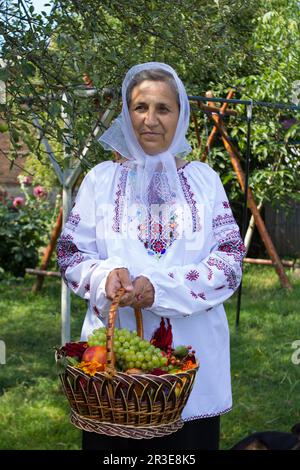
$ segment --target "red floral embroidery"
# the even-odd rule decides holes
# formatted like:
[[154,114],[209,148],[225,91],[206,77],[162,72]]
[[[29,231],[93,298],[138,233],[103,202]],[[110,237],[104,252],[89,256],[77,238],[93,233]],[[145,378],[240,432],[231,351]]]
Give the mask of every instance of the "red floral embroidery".
[[219,243],[218,247],[218,251],[225,252],[230,256],[233,256],[235,261],[242,263],[243,258],[246,252],[245,246],[240,237],[238,239],[229,241],[225,241],[221,240]]
[[123,166],[121,170],[121,174],[119,182],[117,187],[115,203],[113,222],[113,226],[112,227],[115,232],[120,232],[120,222],[123,210],[125,193],[126,189],[126,185],[129,169],[129,167]]
[[[177,214],[171,214],[169,222],[163,225],[153,222],[149,216],[139,224],[137,228],[138,232],[138,238],[143,244],[149,255],[154,256],[159,259],[173,243],[178,237],[178,224],[176,220]],[[126,192],[127,179],[130,168],[125,165],[123,165],[115,194],[115,202],[113,222],[113,230],[120,233],[121,227],[120,222],[124,208],[124,199]],[[198,231],[201,229],[198,212],[194,195],[187,180],[182,167],[178,171],[179,179],[181,183],[185,198],[189,205],[191,210],[193,223],[193,231]],[[160,203],[156,201],[158,192],[150,188],[149,199],[150,203]],[[159,184],[154,180],[153,184]],[[186,167],[189,163],[187,161]]]
[[93,306],[93,310],[95,314],[95,315],[100,316],[100,312],[98,308],[95,306]]
[[197,208],[195,199],[194,198],[194,194],[191,190],[191,188],[184,173],[183,168],[185,167],[183,167],[178,170],[178,175],[181,183],[185,198],[190,207],[191,213],[192,213],[193,227],[193,232],[200,231],[201,227],[199,216]]
[[154,223],[152,227],[152,233],[156,235],[162,233],[162,225],[159,223]]
[[202,293],[198,293],[198,297],[204,300],[206,300],[206,296],[205,296],[204,292],[200,292]]
[[73,211],[71,211],[67,220],[65,227],[74,232],[79,223],[81,219],[80,214],[78,213],[73,213]]
[[193,298],[194,297],[196,300],[198,297],[198,296],[194,291],[190,291],[190,292]]
[[236,222],[232,214],[225,214],[223,215],[219,215],[214,218],[212,223],[213,229],[215,229],[221,226],[228,225],[236,224]]
[[198,279],[199,277],[199,272],[196,270],[192,270],[188,272],[185,276],[186,279],[190,281],[194,281]]
[[57,261],[60,271],[65,279],[65,272],[67,268],[72,267],[82,262],[84,258],[83,254],[79,251],[77,247],[73,241],[73,237],[69,234],[65,235],[64,232],[59,239],[57,243]]
[[232,268],[223,261],[212,257],[210,257],[207,262],[209,266],[214,266],[219,270],[223,271],[228,283],[228,288],[234,290],[237,288],[238,284],[238,280],[237,275],[233,268]]
[[198,294],[193,291],[190,291],[190,293],[192,296],[192,297],[196,299],[201,298],[202,300],[206,300],[206,297],[204,293],[202,292],[198,293]]
[[164,253],[165,251],[165,246],[166,246],[164,242],[157,240],[159,241],[152,242],[151,244],[151,248],[157,253]]

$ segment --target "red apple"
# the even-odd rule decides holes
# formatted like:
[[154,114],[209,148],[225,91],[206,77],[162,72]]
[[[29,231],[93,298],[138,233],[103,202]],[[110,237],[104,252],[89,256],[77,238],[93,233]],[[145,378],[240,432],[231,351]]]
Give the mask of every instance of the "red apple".
[[103,369],[104,371],[104,366],[106,363],[106,347],[104,346],[99,345],[97,346],[92,346],[87,348],[84,353],[82,357],[82,361],[86,362],[97,361],[98,363],[103,365]]

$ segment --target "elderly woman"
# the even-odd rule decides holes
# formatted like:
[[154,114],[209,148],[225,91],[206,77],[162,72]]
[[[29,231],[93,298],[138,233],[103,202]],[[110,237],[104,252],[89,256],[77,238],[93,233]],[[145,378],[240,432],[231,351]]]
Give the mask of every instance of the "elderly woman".
[[[142,309],[145,338],[150,340],[161,324],[168,333],[172,330],[174,345],[192,345],[200,362],[200,366],[193,389],[182,416],[185,423],[182,429],[167,437],[139,441],[138,448],[161,449],[218,449],[220,416],[232,409],[230,369],[229,332],[223,302],[231,296],[240,283],[244,247],[225,192],[219,177],[208,165],[197,161],[185,162],[184,157],[192,150],[185,137],[189,123],[189,102],[184,86],[174,70],[166,64],[152,62],[135,66],[128,71],[122,86],[123,105],[121,114],[99,140],[105,149],[118,152],[123,158],[117,162],[105,161],[94,167],[83,180],[70,215],[58,243],[58,262],[65,280],[74,293],[88,300],[88,308],[82,330],[82,341],[95,329],[105,324],[111,302],[120,286],[126,289],[120,305],[117,327],[135,329],[134,306]],[[83,432],[83,449],[136,449],[137,444],[134,439],[111,437]]]

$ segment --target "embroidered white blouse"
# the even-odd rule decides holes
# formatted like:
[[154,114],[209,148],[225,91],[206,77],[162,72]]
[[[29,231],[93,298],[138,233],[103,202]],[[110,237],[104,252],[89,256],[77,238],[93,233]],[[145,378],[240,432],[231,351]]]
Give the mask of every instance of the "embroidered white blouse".
[[[193,390],[182,415],[184,421],[223,414],[230,410],[232,406],[230,367],[229,330],[223,302],[231,296],[239,285],[242,273],[241,265],[245,250],[223,186],[217,173],[206,164],[194,161],[177,170],[191,216],[191,228],[188,239],[183,236],[176,238],[176,223],[171,213],[170,226],[173,235],[166,244],[160,227],[155,227],[150,239],[145,230],[145,226],[137,214],[136,236],[124,235],[121,220],[125,209],[124,198],[128,179],[135,176],[126,163],[107,161],[96,165],[85,177],[80,187],[72,210],[58,242],[58,264],[66,282],[73,292],[88,301],[88,308],[82,330],[81,340],[85,340],[92,331],[105,323],[111,302],[105,296],[106,277],[113,268],[127,267],[133,279],[139,275],[148,277],[155,289],[155,298],[152,307],[142,310],[145,338],[149,340],[160,323],[161,317],[169,318],[172,325],[173,345],[192,345],[200,364]],[[118,326],[135,330],[135,318],[131,307],[119,308]]]

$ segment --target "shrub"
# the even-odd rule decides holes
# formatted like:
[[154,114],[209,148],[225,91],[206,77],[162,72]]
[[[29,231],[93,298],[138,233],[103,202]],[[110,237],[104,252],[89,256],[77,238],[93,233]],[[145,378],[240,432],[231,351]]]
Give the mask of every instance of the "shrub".
[[57,214],[59,202],[59,195],[55,207],[48,200],[46,191],[40,186],[32,187],[28,177],[19,177],[21,190],[23,195],[15,198],[4,193],[0,199],[0,268],[5,271],[9,272],[15,276],[24,276],[26,268],[36,267],[39,260],[39,252],[40,248],[47,245],[52,225]]

